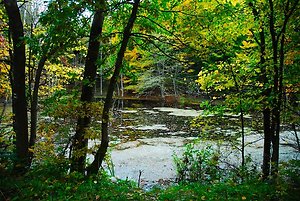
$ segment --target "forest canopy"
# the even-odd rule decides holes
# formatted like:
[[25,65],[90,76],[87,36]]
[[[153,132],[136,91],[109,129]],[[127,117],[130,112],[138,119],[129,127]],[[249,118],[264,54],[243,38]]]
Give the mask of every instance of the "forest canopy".
[[[258,188],[269,182],[276,188],[282,185],[277,182],[285,177],[290,181],[281,195],[275,194],[267,199],[284,200],[283,194],[299,191],[299,181],[294,176],[299,174],[299,161],[290,161],[286,164],[281,161],[282,136],[289,132],[292,137],[287,144],[299,155],[300,147],[299,133],[300,123],[299,113],[300,99],[300,5],[299,0],[140,0],[121,1],[65,0],[42,1],[38,0],[19,1],[15,0],[2,0],[0,6],[0,157],[0,172],[11,184],[18,176],[27,179],[41,170],[41,180],[46,179],[51,168],[61,178],[78,178],[72,185],[84,178],[87,183],[96,175],[100,183],[103,179],[103,189],[111,182],[102,167],[114,167],[110,152],[121,143],[140,138],[138,132],[129,135],[133,127],[123,126],[128,133],[115,135],[115,125],[120,118],[123,125],[122,110],[130,105],[140,108],[149,107],[152,111],[148,116],[157,114],[157,109],[152,105],[188,109],[193,108],[199,112],[192,119],[186,120],[182,128],[186,128],[191,133],[197,133],[195,142],[185,144],[185,151],[174,157],[178,182],[190,182],[191,189],[200,184],[213,184],[217,181],[226,186],[231,174],[234,181],[244,187],[255,184]],[[216,144],[229,143],[238,153],[238,164],[232,165],[221,173],[222,166],[219,162],[222,154],[212,151],[210,146],[205,146],[205,140],[215,140]],[[261,161],[257,170],[251,169],[246,150],[248,137],[255,132],[261,136]],[[14,198],[12,191],[1,182],[1,193],[5,201]],[[175,189],[151,195],[169,201],[168,193],[176,193]],[[229,129],[234,130],[230,136],[217,132],[217,128],[224,132]],[[206,200],[208,195],[198,196],[197,200]],[[260,191],[257,199],[262,199],[265,192]],[[30,194],[22,193],[27,199],[33,199]],[[236,118],[233,124],[228,116]],[[46,195],[39,195],[43,199],[48,199]],[[243,195],[239,195],[243,201],[247,198]],[[140,186],[141,171],[137,185]],[[137,188],[132,194],[141,191]],[[186,134],[183,138],[191,137]],[[249,179],[251,174],[256,175]]]

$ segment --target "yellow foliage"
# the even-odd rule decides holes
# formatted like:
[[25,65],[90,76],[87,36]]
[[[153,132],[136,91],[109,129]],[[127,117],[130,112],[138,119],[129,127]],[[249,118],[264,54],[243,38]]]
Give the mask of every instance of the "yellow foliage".
[[210,72],[206,71],[202,71],[198,74],[198,78],[196,81],[196,83],[198,83],[201,90],[207,90],[212,89],[216,91],[220,91],[234,87],[234,82],[228,73],[220,73],[220,69],[221,71],[224,67],[223,64],[219,64],[221,65],[216,65],[218,66],[218,70],[212,71]]
[[241,48],[244,49],[256,47],[258,45],[255,43],[251,43],[246,41],[242,41],[242,45]]
[[[10,67],[7,63],[3,62],[1,62],[0,65],[0,97],[9,98],[7,97],[11,95],[11,89],[9,79],[9,71]],[[0,36],[0,56],[1,60],[9,60],[8,45],[7,41],[5,39],[1,34]]]
[[127,50],[125,53],[125,59],[129,64],[132,68],[130,70],[131,73],[138,73],[139,71],[144,69],[152,65],[153,65],[154,62],[152,57],[148,55],[149,53],[145,51],[141,50],[136,47],[133,47],[135,48],[131,50]]
[[185,7],[189,7],[192,2],[192,0],[186,0],[182,2],[182,6]]
[[239,0],[231,0],[232,5],[236,6],[237,4],[241,4],[245,1]]
[[47,71],[47,80],[44,81],[48,84],[46,85],[42,85],[40,88],[40,95],[49,95],[47,94],[52,93],[55,91],[63,89],[66,85],[77,80],[81,80],[82,79],[81,74],[82,76],[83,69],[81,68],[70,66],[65,66],[61,64],[49,64],[45,66],[45,70]]
[[112,45],[114,45],[118,43],[119,43],[120,40],[118,34],[115,34],[111,39],[111,41],[110,41]]
[[33,29],[33,35],[37,36],[40,35],[47,33],[46,32],[46,30],[42,27],[37,27]]
[[126,50],[125,55],[125,59],[129,60],[130,61],[136,60],[139,56],[139,55],[138,51],[136,47],[133,48],[135,49],[130,50]]
[[201,2],[199,3],[203,9],[208,10],[214,10],[217,4],[216,4],[211,1],[207,1],[209,2]]

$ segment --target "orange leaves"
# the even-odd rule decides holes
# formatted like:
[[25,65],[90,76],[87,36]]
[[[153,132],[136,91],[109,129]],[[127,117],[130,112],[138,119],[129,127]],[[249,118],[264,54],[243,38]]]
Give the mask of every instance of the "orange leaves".
[[131,67],[135,67],[130,69],[130,72],[133,73],[139,72],[141,70],[148,67],[153,64],[153,61],[148,52],[141,50],[136,47],[135,47],[131,50],[127,50],[125,53],[125,59],[129,64]]
[[5,40],[3,36],[1,34],[0,37],[0,48],[6,47],[5,46]]
[[294,50],[289,52],[288,52],[286,57],[285,62],[286,65],[290,65],[294,64],[295,58],[300,56],[300,51]]

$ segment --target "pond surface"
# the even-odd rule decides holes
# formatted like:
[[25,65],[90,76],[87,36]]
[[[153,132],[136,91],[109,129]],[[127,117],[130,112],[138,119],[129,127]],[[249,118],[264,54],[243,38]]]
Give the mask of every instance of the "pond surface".
[[[113,168],[109,165],[112,174],[121,179],[128,179],[136,181],[140,179],[140,183],[145,189],[156,184],[165,185],[175,181],[176,177],[176,169],[173,162],[173,154],[179,155],[183,153],[184,145],[198,138],[200,134],[199,130],[190,128],[190,121],[199,115],[203,115],[203,111],[187,108],[183,109],[167,107],[153,107],[151,108],[126,108],[115,111],[113,121],[111,127],[111,146],[110,152]],[[245,149],[246,154],[250,154],[254,162],[260,167],[262,162],[263,144],[263,135],[253,131],[246,127],[247,135],[245,140],[247,145]],[[240,163],[240,152],[227,141],[218,142],[206,139],[198,144],[199,148],[203,148],[209,144],[217,147],[223,155],[222,161],[236,165]],[[280,160],[285,161],[298,158],[299,152],[287,145],[294,141],[292,133],[285,130],[281,136]],[[235,115],[227,114],[227,119],[237,120],[239,116]],[[213,131],[219,133],[222,128],[216,126]],[[225,133],[235,133],[236,131],[226,129]],[[237,142],[242,141],[238,137]],[[92,155],[89,159],[92,160]]]
[[[236,134],[238,132],[234,127],[238,129],[237,123],[239,116],[231,114],[225,114],[223,119],[231,124],[231,128],[225,128],[219,125],[212,124],[210,130],[211,138],[210,136],[204,140],[199,129],[190,129],[191,120],[199,116],[207,118],[217,119],[212,115],[203,116],[203,111],[190,108],[160,107],[151,107],[142,105],[134,105],[114,111],[112,123],[110,127],[110,147],[109,151],[111,158],[112,164],[106,165],[106,169],[113,175],[119,178],[133,180],[137,182],[140,177],[140,185],[146,189],[150,188],[154,185],[168,185],[176,180],[176,169],[173,162],[173,154],[181,155],[186,144],[200,139],[200,143],[196,146],[200,149],[208,145],[212,145],[219,150],[223,155],[220,162],[236,165],[240,164],[241,152],[227,140],[217,141],[214,136],[219,135],[228,136]],[[262,163],[263,143],[263,134],[246,127],[245,148],[246,154],[250,154],[253,161],[259,169]],[[300,158],[300,154],[293,148],[289,145],[295,144],[295,137],[293,132],[285,130],[281,132],[280,147],[280,161],[286,161]],[[250,125],[253,117],[244,116]],[[98,141],[89,142],[90,147],[100,143]],[[11,112],[11,105],[7,105],[6,112]],[[237,138],[237,142],[240,149],[241,138]],[[93,156],[89,155],[89,160],[93,161]]]

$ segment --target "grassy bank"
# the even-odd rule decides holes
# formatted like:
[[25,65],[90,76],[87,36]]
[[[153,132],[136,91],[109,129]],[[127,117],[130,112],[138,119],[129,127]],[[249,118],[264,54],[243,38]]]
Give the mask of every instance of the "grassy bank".
[[99,175],[87,178],[80,174],[75,173],[71,174],[67,174],[63,165],[48,165],[41,167],[37,167],[33,169],[27,174],[21,177],[12,176],[5,172],[1,172],[1,176],[0,180],[1,190],[0,200],[97,200],[191,200],[282,200],[298,200],[300,196],[299,169],[299,162],[288,166],[288,169],[283,169],[281,174],[276,180],[265,182],[255,178],[238,184],[230,181],[206,184],[196,183],[183,183],[169,187],[165,189],[155,188],[147,192],[140,188],[134,183],[130,181],[116,180],[111,178],[104,174]]

